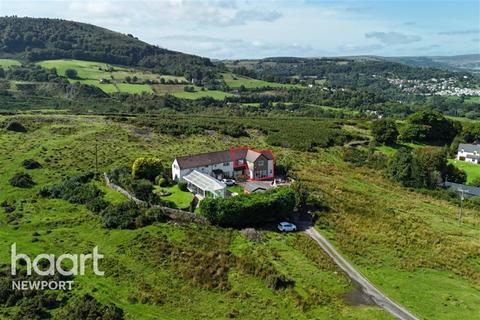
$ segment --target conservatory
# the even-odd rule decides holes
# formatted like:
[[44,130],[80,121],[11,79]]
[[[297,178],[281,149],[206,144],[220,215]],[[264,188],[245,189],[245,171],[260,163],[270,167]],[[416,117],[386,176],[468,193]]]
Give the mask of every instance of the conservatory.
[[226,184],[206,174],[200,172],[195,170],[189,174],[183,177],[183,178],[187,183],[188,190],[198,196],[202,198],[212,197],[213,198],[224,198],[226,195]]

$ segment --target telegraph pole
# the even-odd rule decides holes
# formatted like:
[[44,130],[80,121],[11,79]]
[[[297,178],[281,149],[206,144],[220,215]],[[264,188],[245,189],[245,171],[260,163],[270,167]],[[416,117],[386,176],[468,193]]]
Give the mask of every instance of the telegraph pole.
[[95,177],[97,178],[99,177],[98,164],[98,145],[97,134],[95,134]]
[[463,213],[463,206],[464,194],[465,190],[463,188],[459,188],[458,191],[460,191],[460,198],[461,202],[459,215],[458,218],[458,223],[461,224],[461,221]]

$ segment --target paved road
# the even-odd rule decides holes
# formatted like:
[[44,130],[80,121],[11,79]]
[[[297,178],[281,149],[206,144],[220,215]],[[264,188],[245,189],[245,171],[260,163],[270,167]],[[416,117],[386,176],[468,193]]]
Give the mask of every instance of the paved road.
[[319,245],[334,261],[350,278],[358,284],[365,294],[366,294],[379,306],[397,318],[403,320],[419,320],[416,317],[403,307],[393,301],[380,291],[362,275],[347,261],[340,254],[327,239],[312,227],[305,228],[305,231],[312,239],[316,241]]

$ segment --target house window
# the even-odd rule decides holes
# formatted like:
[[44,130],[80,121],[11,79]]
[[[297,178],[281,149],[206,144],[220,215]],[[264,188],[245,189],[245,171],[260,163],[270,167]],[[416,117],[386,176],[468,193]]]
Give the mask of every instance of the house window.
[[239,165],[243,165],[244,164],[244,160],[242,159],[241,159],[237,161]]
[[224,163],[223,164],[224,168],[225,167],[229,166],[229,164],[230,163],[226,162]]
[[259,166],[263,166],[264,165],[264,161],[263,160],[259,160],[261,161],[257,161],[259,162],[257,163]]

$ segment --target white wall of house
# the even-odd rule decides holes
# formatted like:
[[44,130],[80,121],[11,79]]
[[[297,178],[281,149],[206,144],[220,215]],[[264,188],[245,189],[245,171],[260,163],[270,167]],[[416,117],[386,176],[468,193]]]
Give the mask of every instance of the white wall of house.
[[[470,158],[473,156],[477,157],[480,156],[477,152],[472,153],[464,152],[463,150],[459,150],[461,151],[458,151],[456,159],[458,160],[479,164],[478,159],[476,159]],[[468,157],[469,155],[470,157]]]
[[176,180],[181,180],[184,176],[189,174],[194,170],[204,173],[208,175],[213,176],[213,170],[222,170],[226,177],[233,177],[234,172],[233,165],[232,161],[224,163],[215,164],[206,166],[202,166],[194,168],[184,169],[180,169],[180,168],[176,159],[172,164],[172,178]]
[[272,160],[268,160],[268,173],[267,171],[268,176],[271,176],[273,173],[273,162]]

